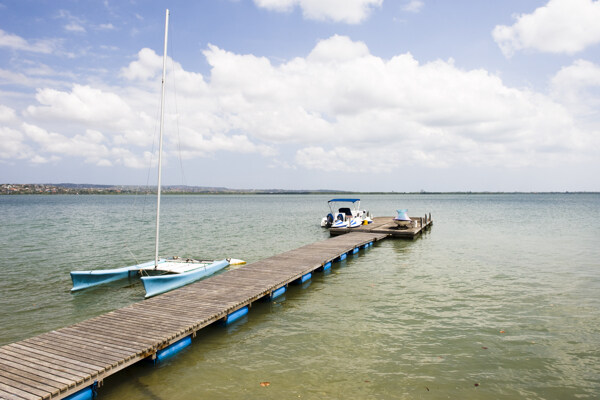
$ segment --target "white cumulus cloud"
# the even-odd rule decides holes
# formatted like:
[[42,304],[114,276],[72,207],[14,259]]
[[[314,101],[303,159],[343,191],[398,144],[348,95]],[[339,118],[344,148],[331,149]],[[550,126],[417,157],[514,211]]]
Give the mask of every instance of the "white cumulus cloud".
[[162,57],[158,55],[152,50],[148,48],[143,48],[138,54],[138,60],[132,62],[126,67],[121,69],[121,75],[130,80],[147,80],[156,76],[162,69]]
[[85,33],[86,31],[86,29],[81,25],[77,23],[73,22],[71,22],[64,26],[64,28],[66,31],[73,32]]
[[492,34],[505,56],[510,57],[517,51],[528,50],[535,50],[540,52],[573,54],[581,51],[587,47],[600,43],[600,1],[595,0],[550,0],[545,6],[537,8],[533,13],[515,16],[516,21],[512,26],[500,25],[495,27]]
[[[401,54],[388,60],[372,55],[364,43],[337,35],[318,43],[306,58],[297,58],[275,66],[267,58],[236,54],[211,46],[205,53],[212,68],[209,89],[217,103],[223,129],[242,132],[265,143],[296,143],[302,146],[297,153],[296,162],[308,168],[334,168],[367,171],[382,171],[405,165],[436,167],[460,164],[522,166],[551,160],[563,152],[571,152],[583,148],[590,138],[580,131],[568,110],[558,102],[543,94],[506,86],[499,77],[484,70],[463,70],[455,66],[452,60],[442,60],[421,64],[410,54]],[[342,157],[343,161],[330,162],[334,157]],[[364,154],[379,154],[376,158]]]
[[[261,155],[272,164],[301,169],[376,172],[387,172],[407,166],[428,167],[484,166],[499,167],[541,166],[571,159],[595,158],[598,147],[598,135],[579,121],[577,112],[561,93],[567,93],[575,100],[599,83],[598,66],[581,60],[559,72],[551,82],[552,92],[548,94],[507,86],[498,76],[481,69],[466,70],[457,67],[452,59],[421,63],[408,52],[386,59],[372,54],[366,44],[339,34],[317,42],[311,53],[278,64],[251,54],[238,54],[211,45],[203,52],[211,68],[208,76],[185,70],[177,62],[168,62],[173,68],[167,76],[167,88],[177,85],[177,107],[170,106],[169,95],[165,115],[165,152],[167,160],[179,154],[185,159],[210,156],[219,152]],[[65,157],[82,157],[86,162],[101,166],[148,167],[155,154],[149,150],[157,132],[161,58],[151,49],[143,49],[129,65],[121,70],[122,85],[101,88],[91,85],[74,85],[68,90],[45,88],[38,90],[33,104],[20,111],[0,107],[0,118],[11,119],[15,113],[23,117],[24,124],[2,132],[17,156],[42,161]],[[284,160],[279,152],[296,153]],[[1,155],[10,158],[10,151]]]
[[0,29],[0,47],[11,48],[9,49],[31,52],[48,54],[53,52],[57,48],[58,40],[43,39],[33,41],[29,41],[17,35],[8,33]]
[[43,152],[53,154],[75,156],[82,156],[91,161],[96,161],[107,154],[108,150],[104,144],[105,140],[104,136],[98,131],[88,130],[83,134],[70,137],[57,133],[48,131],[40,127],[27,123],[23,123],[22,129],[27,136],[34,142],[38,144]]
[[570,65],[562,68],[551,80],[551,93],[553,98],[568,106],[575,114],[583,117],[587,117],[600,114],[600,96],[597,95],[600,91],[600,66],[589,61],[580,59],[575,61]]
[[258,7],[280,12],[288,12],[292,10],[297,6],[301,8],[305,18],[313,20],[327,20],[352,24],[356,24],[361,22],[367,18],[373,8],[381,6],[384,0],[253,0]]
[[16,118],[15,110],[9,107],[0,104],[0,122],[5,123],[10,122],[15,120]]
[[425,4],[423,1],[419,0],[410,0],[403,6],[403,10],[409,12],[417,13],[421,11]]
[[128,102],[124,101],[119,95],[89,86],[75,84],[70,92],[53,89],[42,89],[37,91],[36,98],[40,105],[32,105],[27,108],[26,115],[38,119],[53,120],[76,121],[88,123],[106,123],[110,126],[117,126],[124,121],[130,119],[133,112],[130,108]]
[[31,149],[25,142],[25,136],[19,130],[7,127],[0,127],[0,143],[3,143],[0,147],[0,160],[15,160],[28,158],[33,154]]

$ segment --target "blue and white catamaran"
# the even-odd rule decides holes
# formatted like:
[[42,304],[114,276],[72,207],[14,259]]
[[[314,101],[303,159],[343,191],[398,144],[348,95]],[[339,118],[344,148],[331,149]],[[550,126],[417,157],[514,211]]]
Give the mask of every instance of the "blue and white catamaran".
[[206,261],[175,257],[167,259],[159,258],[160,207],[161,191],[161,180],[164,114],[164,106],[166,71],[167,44],[169,9],[166,13],[162,81],[160,131],[158,165],[157,202],[156,225],[155,259],[152,261],[130,266],[113,269],[85,271],[74,271],[70,273],[73,284],[71,291],[76,291],[102,284],[130,277],[140,276],[146,292],[146,298],[183,286],[215,273],[231,264],[244,264],[242,260],[225,259],[214,261]]

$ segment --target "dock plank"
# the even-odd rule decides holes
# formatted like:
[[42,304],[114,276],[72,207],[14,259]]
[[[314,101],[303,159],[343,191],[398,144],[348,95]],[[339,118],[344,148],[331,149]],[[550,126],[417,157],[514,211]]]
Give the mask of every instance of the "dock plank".
[[94,372],[112,368],[112,364],[107,365],[103,358],[97,357],[92,358],[88,355],[81,354],[69,348],[68,344],[62,343],[58,346],[41,341],[34,343],[23,343],[22,345],[31,351],[35,351],[52,356],[57,356],[57,358],[63,358],[72,363],[77,362],[90,368]]
[[37,396],[26,391],[21,390],[21,389],[4,383],[0,380],[0,393],[3,392],[7,393],[6,398],[22,400],[20,399],[34,400],[42,398],[45,398],[41,396]]
[[21,370],[38,374],[42,376],[48,376],[62,382],[61,378],[65,378],[70,382],[74,382],[76,384],[83,382],[88,374],[71,368],[71,365],[67,363],[57,363],[56,360],[50,359],[46,357],[42,357],[32,358],[27,355],[26,355],[15,352],[8,354],[3,354],[2,363],[6,364]]
[[44,384],[60,389],[70,384],[71,380],[62,378],[55,375],[46,374],[42,371],[35,369],[29,370],[23,366],[16,364],[11,363],[3,359],[0,363],[0,370],[8,371],[12,374],[21,376],[44,383]]
[[0,372],[0,382],[4,383],[13,387],[15,387],[32,394],[45,398],[49,398],[52,396],[58,395],[60,392],[59,388],[46,384],[37,380],[33,380],[22,375],[16,375],[9,370],[2,369]]
[[59,336],[63,339],[81,342],[84,341],[93,345],[100,346],[104,349],[117,349],[124,352],[129,353],[138,350],[132,347],[127,347],[119,344],[115,344],[110,337],[104,337],[100,338],[88,332],[84,334],[80,332],[75,333],[71,331],[63,330],[58,331],[53,331],[52,334]]
[[90,344],[91,343],[84,344],[68,341],[54,339],[47,334],[36,338],[33,340],[23,341],[28,345],[33,346],[37,346],[50,349],[62,350],[60,354],[72,354],[83,359],[87,359],[91,361],[107,362],[113,360],[117,360],[121,358],[119,355],[101,350],[97,347]]
[[39,356],[44,356],[48,358],[54,359],[55,362],[59,363],[64,362],[76,366],[78,371],[79,371],[91,374],[97,374],[99,370],[104,371],[103,367],[92,365],[88,363],[77,360],[63,355],[59,352],[57,353],[45,351],[44,347],[41,349],[37,347],[33,346],[27,345],[21,342],[16,343],[7,346],[15,347],[29,352],[32,358],[35,358]]
[[133,338],[128,338],[131,340],[127,340],[118,338],[114,335],[109,335],[104,332],[100,333],[87,329],[77,326],[70,326],[72,327],[62,328],[58,332],[76,335],[86,337],[103,341],[128,348],[129,348],[133,351],[142,348],[144,349],[152,347],[150,345],[142,343],[138,341],[134,341]]

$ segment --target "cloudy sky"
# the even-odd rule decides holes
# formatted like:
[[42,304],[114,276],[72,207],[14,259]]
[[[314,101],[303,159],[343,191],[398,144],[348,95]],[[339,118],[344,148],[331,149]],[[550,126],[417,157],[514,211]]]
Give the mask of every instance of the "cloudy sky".
[[165,138],[164,183],[236,188],[327,189],[370,191],[600,191],[600,0],[202,0],[198,1],[118,0],[0,0],[0,183],[41,183],[154,184],[158,136],[165,9],[170,9]]

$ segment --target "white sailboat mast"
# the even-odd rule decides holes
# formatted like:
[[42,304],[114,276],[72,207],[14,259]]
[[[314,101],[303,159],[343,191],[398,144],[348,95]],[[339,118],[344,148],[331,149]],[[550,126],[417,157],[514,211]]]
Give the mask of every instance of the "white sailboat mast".
[[164,115],[165,82],[166,78],[167,41],[168,33],[169,11],[167,8],[166,12],[165,23],[164,50],[163,57],[162,87],[161,90],[161,107],[160,130],[158,165],[157,199],[156,233],[155,254],[155,269],[158,265],[159,253],[159,239],[160,217],[161,182],[162,153],[163,141]]

